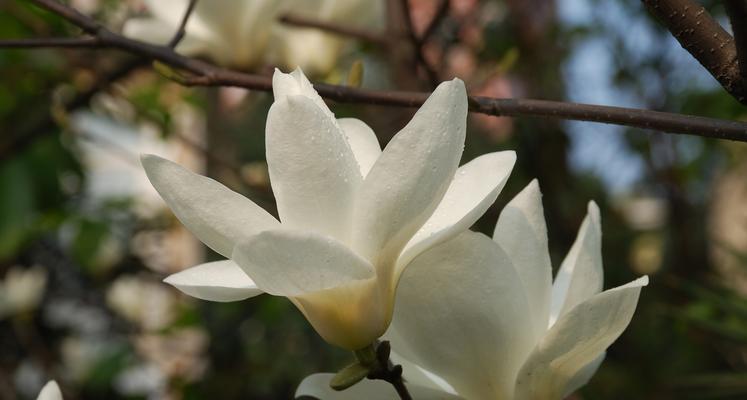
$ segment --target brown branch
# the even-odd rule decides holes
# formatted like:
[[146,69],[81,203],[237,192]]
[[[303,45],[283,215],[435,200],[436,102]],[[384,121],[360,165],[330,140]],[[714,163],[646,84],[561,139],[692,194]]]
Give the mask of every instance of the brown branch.
[[724,2],[730,21],[734,37],[740,73],[743,79],[747,81],[747,1],[743,0],[725,0]]
[[404,32],[412,44],[416,62],[421,66],[426,74],[427,78],[431,85],[435,88],[440,81],[438,75],[427,60],[424,54],[421,40],[418,38],[413,25],[409,2],[408,0],[400,0],[399,2],[404,22]]
[[442,0],[434,16],[431,20],[418,40],[418,45],[422,46],[434,33],[443,19],[447,16],[450,6],[450,0]]
[[176,32],[172,39],[169,42],[167,46],[170,48],[174,49],[183,38],[186,33],[185,29],[188,21],[196,5],[197,0],[190,0]]
[[100,40],[94,37],[85,37],[81,38],[40,38],[12,39],[2,40],[2,47],[5,48],[96,48],[107,47]]
[[735,98],[743,104],[747,104],[747,78],[741,74],[737,56],[737,50],[732,37],[700,4],[693,0],[641,0],[650,12],[655,15],[689,53],[699,61],[720,84]]
[[292,14],[286,14],[279,17],[278,21],[287,25],[305,28],[314,28],[325,32],[342,36],[349,37],[382,46],[387,46],[387,39],[381,35],[369,31],[327,22],[321,21]]
[[[747,123],[638,109],[527,99],[500,99],[469,96],[469,111],[496,116],[529,116],[598,122],[698,136],[747,142]],[[31,0],[52,11],[62,8],[66,10],[60,15],[89,32],[97,32],[97,37],[109,47],[118,49],[189,72],[192,76],[181,76],[178,80],[185,85],[196,86],[234,86],[263,91],[272,91],[272,77],[242,73],[221,68],[208,63],[180,55],[168,47],[151,45],[121,36],[95,24],[90,18],[69,10],[55,0]],[[339,102],[373,104],[406,107],[421,106],[429,94],[419,92],[378,91],[324,84],[314,84],[321,96]]]

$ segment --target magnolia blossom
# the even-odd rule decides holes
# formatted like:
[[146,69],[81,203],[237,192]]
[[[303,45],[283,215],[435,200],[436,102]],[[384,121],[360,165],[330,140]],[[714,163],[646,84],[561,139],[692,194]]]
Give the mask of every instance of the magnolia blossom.
[[15,266],[8,269],[4,278],[0,283],[0,319],[12,315],[28,312],[36,308],[40,303],[46,287],[47,279],[47,274],[45,270],[42,266],[35,266],[30,268],[26,268],[19,266]]
[[[588,382],[604,358],[606,348],[614,342],[628,325],[636,307],[641,288],[649,282],[645,276],[625,285],[602,292],[601,228],[598,208],[592,201],[575,242],[563,261],[553,283],[540,190],[535,180],[510,202],[501,214],[492,240],[484,235],[467,231],[443,244],[424,251],[411,264],[401,279],[393,322],[385,337],[391,341],[395,362],[402,364],[408,386],[416,399],[442,399],[559,400]],[[392,389],[378,382],[364,381],[354,386],[354,392],[333,392],[328,385],[330,374],[316,374],[305,379],[296,395],[308,395],[324,399],[396,398]]]
[[37,400],[63,400],[62,394],[60,389],[57,383],[53,380],[47,383],[42,389],[38,395]]
[[289,297],[326,341],[351,350],[367,346],[384,333],[391,321],[395,292],[400,275],[417,254],[460,233],[474,223],[496,198],[516,161],[513,151],[486,154],[457,169],[464,145],[467,104],[465,85],[459,80],[442,83],[410,121],[382,151],[373,130],[360,120],[350,118],[336,119],[299,69],[289,75],[276,71],[273,82],[275,101],[269,112],[266,129],[266,153],[269,173],[281,223],[253,202],[214,181],[192,173],[164,159],[145,155],[141,161],[152,183],[180,220],[204,243],[230,260],[203,264],[168,277],[166,282],[193,296],[212,301],[238,301],[264,292]]
[[[264,63],[275,64],[290,68],[301,67],[309,72],[322,74],[330,71],[346,42],[340,37],[315,29],[291,27],[280,23],[276,20],[287,11],[320,21],[346,23],[353,20],[360,28],[374,28],[382,24],[384,2],[365,0],[213,0],[198,2],[186,28],[186,34],[176,49],[183,54],[208,56],[219,64],[242,68],[254,68]],[[145,18],[135,18],[127,21],[123,29],[125,35],[159,44],[166,44],[177,30],[188,4],[188,0],[143,0],[153,16]]]

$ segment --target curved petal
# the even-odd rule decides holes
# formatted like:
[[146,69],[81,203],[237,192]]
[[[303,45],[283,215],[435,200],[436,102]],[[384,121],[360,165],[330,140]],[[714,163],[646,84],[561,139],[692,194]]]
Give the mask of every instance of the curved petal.
[[284,73],[276,68],[273,77],[273,95],[276,103],[292,96],[303,96],[309,98],[313,103],[317,105],[324,115],[334,120],[334,115],[321,97],[317,93],[312,84],[299,67],[290,73]]
[[283,225],[292,228],[313,230],[336,238],[344,242],[349,242],[355,195],[362,181],[358,165],[345,137],[334,119],[327,118],[317,105],[307,97],[294,95],[275,102],[268,113],[266,140],[266,153],[271,184],[277,201],[278,211]]
[[428,247],[451,238],[473,225],[495,201],[506,182],[514,165],[516,158],[515,152],[510,151],[485,154],[460,167],[438,206],[432,215],[408,243],[398,261],[398,265],[401,269],[418,254]]
[[298,296],[306,293],[324,290],[375,277],[372,266],[341,243],[332,238],[306,231],[280,230],[269,230],[260,233],[237,245],[232,257],[248,276],[252,278],[258,287],[269,294],[281,296]]
[[527,333],[532,327],[527,301],[519,277],[505,252],[494,242],[482,234],[466,231],[453,239],[428,249],[415,258],[402,274],[398,288],[394,319],[386,336],[390,340],[394,350],[411,361],[442,378],[465,398],[511,398],[517,371],[534,344]]
[[366,177],[357,198],[354,231],[355,248],[379,268],[390,268],[380,272],[392,274],[395,260],[404,246],[432,214],[446,191],[456,171],[464,145],[467,107],[466,91],[462,80],[455,79],[441,84],[434,92],[406,126],[391,140]]
[[[308,376],[304,379],[296,390],[295,397],[298,398],[305,396],[322,400],[356,400],[360,399],[373,400],[391,400],[399,397],[393,388],[391,384],[378,380],[364,380],[349,388],[343,391],[335,391],[329,387],[329,382],[334,375],[330,373],[319,373]],[[456,400],[461,398],[450,394],[408,383],[407,385],[408,391],[414,399],[423,400]]]
[[625,285],[600,293],[581,303],[559,318],[557,322],[537,345],[521,369],[516,384],[516,400],[559,399],[566,391],[571,380],[583,369],[603,353],[621,334],[628,325],[635,311],[641,288],[649,283],[645,276]]
[[456,395],[455,389],[440,377],[401,356],[393,350],[390,354],[390,360],[396,365],[400,365],[403,369],[403,377],[405,381],[416,385]]
[[547,230],[544,216],[540,189],[537,180],[533,180],[530,184],[511,200],[502,211],[500,215],[494,231],[493,238],[507,253],[520,277],[529,302],[530,310],[534,324],[535,340],[539,339],[547,330],[551,299],[552,269],[548,246]]
[[377,138],[373,130],[361,120],[353,118],[342,118],[337,120],[347,139],[360,168],[361,175],[365,177],[368,173],[373,165],[381,154],[381,149]]
[[141,162],[151,183],[181,222],[205,244],[223,256],[230,258],[235,244],[243,239],[263,230],[279,227],[278,221],[263,209],[245,197],[229,189],[212,179],[193,173],[174,163],[154,155],[141,155]]
[[580,303],[601,291],[603,284],[603,273],[601,249],[601,228],[599,208],[592,200],[588,205],[588,213],[580,228],[576,239],[558,271],[552,289],[552,301],[550,315],[550,327],[565,313]]
[[567,397],[588,383],[600,367],[606,356],[606,351],[603,351],[602,354],[597,357],[591,362],[579,370],[568,382],[564,391],[563,398]]
[[303,231],[274,230],[263,232],[236,246],[233,258],[238,264],[256,283],[259,288],[270,294],[289,297],[323,338],[331,343],[350,350],[360,349],[370,344],[387,329],[393,295],[387,294],[391,299],[381,297],[383,293],[379,290],[373,267],[365,260],[333,238]]
[[60,389],[57,383],[53,380],[48,382],[47,382],[38,395],[37,400],[63,400],[62,394]]
[[209,301],[226,302],[243,300],[263,293],[241,268],[233,260],[224,260],[199,265],[168,276],[164,281],[190,296]]

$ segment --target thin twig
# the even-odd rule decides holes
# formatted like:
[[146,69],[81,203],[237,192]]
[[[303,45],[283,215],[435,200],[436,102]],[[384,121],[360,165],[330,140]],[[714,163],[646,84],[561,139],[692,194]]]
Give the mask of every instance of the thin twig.
[[[469,96],[470,111],[494,116],[529,116],[598,122],[676,133],[747,142],[747,123],[638,109],[527,99],[503,99]],[[36,4],[61,15],[69,21],[90,33],[97,33],[98,38],[109,47],[122,50],[149,60],[156,60],[173,68],[184,70],[194,75],[184,77],[179,81],[185,85],[200,86],[234,86],[263,91],[272,91],[272,77],[244,73],[221,68],[205,62],[183,56],[164,46],[157,46],[124,37],[107,30],[88,17],[54,0],[31,0]],[[349,103],[360,103],[407,107],[421,106],[429,94],[420,92],[377,91],[334,85],[316,84],[315,87],[321,96],[332,100]]]
[[[700,4],[693,0],[641,0],[650,12],[656,16],[687,51],[702,64],[717,81],[735,98],[743,104],[747,104],[747,80],[740,71],[734,39]],[[746,20],[740,20],[737,24],[744,24]]]
[[189,19],[196,5],[197,0],[190,0],[186,10],[182,18],[179,26],[174,36],[169,42],[167,46],[170,48],[174,49],[183,38],[186,33],[185,29]]
[[2,40],[2,47],[5,48],[96,48],[107,47],[98,38],[92,37],[84,37],[80,38],[36,38],[12,39]]
[[740,73],[743,80],[747,81],[747,1],[743,0],[725,0],[724,3],[729,17],[733,32],[737,55]]
[[443,19],[447,16],[450,6],[450,0],[442,0],[434,16],[429,23],[422,34],[418,39],[418,45],[422,46],[434,33]]
[[438,75],[427,60],[424,54],[421,40],[418,38],[414,28],[408,0],[400,0],[399,2],[404,21],[405,34],[406,34],[412,45],[416,61],[423,69],[425,72],[428,80],[434,88],[438,85],[439,81]]
[[329,33],[353,38],[381,46],[385,46],[388,42],[382,35],[365,30],[356,28],[308,18],[302,16],[291,14],[286,14],[279,17],[278,21],[287,25],[305,28],[314,28]]

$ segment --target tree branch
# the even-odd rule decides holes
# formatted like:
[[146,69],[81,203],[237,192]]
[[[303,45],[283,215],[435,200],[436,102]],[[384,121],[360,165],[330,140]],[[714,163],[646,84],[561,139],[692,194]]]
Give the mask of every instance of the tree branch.
[[381,35],[368,31],[355,28],[312,19],[297,15],[291,14],[286,14],[279,17],[278,21],[287,25],[305,28],[311,28],[318,29],[325,32],[342,36],[349,37],[382,46],[387,45],[387,39]]
[[[641,0],[650,12],[655,15],[689,53],[699,61],[720,84],[735,98],[743,104],[747,104],[747,77],[741,74],[734,39],[700,4],[693,0]],[[745,19],[738,22],[745,23]]]
[[108,47],[97,38],[93,37],[84,37],[80,38],[41,38],[11,39],[0,41],[3,48],[97,48]]
[[740,72],[743,80],[747,80],[747,1],[743,0],[725,0],[724,3],[729,17],[733,32]]
[[450,0],[442,0],[434,16],[425,29],[423,33],[418,40],[419,46],[422,46],[433,34],[441,22],[447,15],[449,10],[450,4]]
[[421,41],[417,36],[413,24],[408,0],[400,0],[399,3],[401,7],[401,10],[405,24],[405,33],[408,37],[413,47],[416,61],[423,69],[425,72],[429,82],[435,88],[440,81],[437,73],[428,62],[424,55]]
[[[473,112],[497,116],[531,116],[547,118],[576,120],[615,124],[646,129],[653,129],[668,132],[747,142],[747,123],[638,109],[527,99],[502,99],[474,96],[469,96],[469,109]],[[192,75],[177,77],[179,82],[192,86],[234,86],[263,91],[272,91],[272,77],[243,73],[226,69],[198,60],[186,57],[165,46],[157,46],[127,38],[112,32],[100,26],[91,19],[54,0],[31,0],[35,3],[62,16],[89,33],[93,32],[103,45],[137,55],[145,59],[158,61],[170,67],[187,71]],[[324,84],[314,84],[320,95],[328,99],[348,103],[359,103],[406,107],[417,107],[423,104],[429,94],[420,92],[379,91]]]
[[197,0],[190,0],[176,32],[172,39],[168,42],[168,47],[174,49],[183,38],[186,33],[185,29],[188,21],[195,7]]

